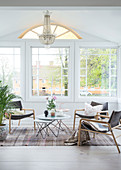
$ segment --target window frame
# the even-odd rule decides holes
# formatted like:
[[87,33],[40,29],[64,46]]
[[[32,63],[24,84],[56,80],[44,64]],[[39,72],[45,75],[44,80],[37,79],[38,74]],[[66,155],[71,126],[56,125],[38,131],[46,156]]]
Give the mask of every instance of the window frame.
[[[41,43],[37,41],[27,41],[26,46],[26,63],[29,63],[26,66],[26,100],[28,101],[32,101],[36,102],[40,101],[41,102],[45,102],[47,96],[32,96],[32,80],[31,82],[32,74],[32,58],[31,47],[34,47],[43,48],[43,45],[39,44]],[[68,66],[68,96],[58,96],[57,99],[58,102],[73,102],[74,90],[73,91],[74,85],[74,43],[70,41],[66,42],[56,42],[50,46],[52,47],[55,48],[53,47],[60,48],[58,47],[63,48],[69,47],[70,49],[69,68]]]
[[[118,74],[120,66],[119,65],[119,56],[118,54],[119,50],[118,46],[114,43],[102,42],[76,42],[75,45],[75,57],[76,55],[75,60],[75,81],[76,85],[75,92],[75,102],[82,102],[80,101],[86,102],[90,102],[94,100],[99,102],[99,101],[101,102],[105,100],[112,102],[117,102],[119,94],[119,83],[118,85],[119,79],[119,72]],[[116,97],[112,97],[98,96],[80,96],[80,68],[80,48],[116,48],[117,50],[117,95]]]
[[0,41],[0,47],[5,48],[20,48],[20,95],[24,101],[25,99],[25,89],[26,91],[25,86],[25,69],[26,71],[25,66],[26,68],[25,63],[25,42],[17,42],[13,41],[15,42],[11,41],[13,42],[9,41],[10,42],[6,41],[2,42],[4,41]]

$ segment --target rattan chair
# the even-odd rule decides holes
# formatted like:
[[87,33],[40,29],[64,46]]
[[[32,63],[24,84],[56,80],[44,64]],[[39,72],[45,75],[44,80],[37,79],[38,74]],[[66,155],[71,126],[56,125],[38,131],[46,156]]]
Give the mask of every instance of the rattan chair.
[[[109,118],[109,121],[107,122],[103,120],[96,120],[88,119],[84,118],[80,119],[78,134],[78,147],[80,144],[80,135],[81,131],[86,131],[91,132],[96,134],[97,133],[108,135],[111,135],[112,136],[118,151],[120,154],[120,150],[116,140],[116,138],[121,136],[121,135],[120,135],[115,138],[113,131],[114,129],[118,129],[121,130],[121,126],[120,122],[121,116],[121,111],[115,112],[117,111],[113,111],[110,117],[108,116],[97,115],[98,117],[102,117]],[[83,126],[85,128],[82,128],[82,124]]]
[[[11,120],[19,120],[18,126],[19,125],[20,125],[21,118],[22,119],[27,118],[32,116],[35,121],[35,114],[35,113],[34,109],[26,109],[22,107],[22,105],[21,101],[13,101],[15,102],[11,102],[9,105],[9,107],[17,109],[20,109],[22,112],[22,109],[25,113],[26,114],[22,115],[9,114],[9,134],[11,131]],[[35,124],[35,122],[34,123],[34,129],[36,129]],[[29,111],[29,113],[26,113],[26,111]]]

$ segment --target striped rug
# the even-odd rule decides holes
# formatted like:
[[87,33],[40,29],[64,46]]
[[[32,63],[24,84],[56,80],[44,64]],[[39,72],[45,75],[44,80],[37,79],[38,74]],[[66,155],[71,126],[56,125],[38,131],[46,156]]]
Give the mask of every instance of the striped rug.
[[[39,134],[37,138],[36,135],[37,131],[35,131],[31,128],[19,127],[18,129],[17,127],[12,129],[12,133],[7,136],[6,140],[2,142],[1,140],[0,145],[1,146],[65,146],[65,145],[64,141],[70,137],[71,133],[68,131],[67,130],[61,131],[60,132],[58,137],[56,137],[50,132],[49,131],[49,136],[47,136],[44,140],[40,134]],[[100,134],[96,134],[95,139],[91,137],[93,136],[90,133],[91,141],[88,143],[84,145],[93,146],[111,146],[115,145],[115,144],[112,139],[112,137],[105,135]]]

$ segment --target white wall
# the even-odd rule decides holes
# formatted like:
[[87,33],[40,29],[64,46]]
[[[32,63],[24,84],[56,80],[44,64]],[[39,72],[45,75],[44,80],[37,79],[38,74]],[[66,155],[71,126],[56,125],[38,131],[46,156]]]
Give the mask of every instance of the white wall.
[[[46,103],[39,102],[41,103],[35,102],[23,102],[24,108],[34,108],[37,116],[38,115],[45,113],[44,112],[45,109],[46,111]],[[83,102],[77,103],[79,102],[74,103],[76,102],[68,103],[66,102],[61,105],[63,107],[61,108],[69,109],[69,110],[68,114],[72,116],[73,119],[74,111],[75,109],[84,108],[85,103]],[[117,110],[118,108],[118,103],[116,102],[109,102],[109,114],[110,112],[110,115],[113,110]],[[59,107],[61,103],[58,103],[57,101],[57,107]],[[103,100],[102,103],[104,102]],[[88,103],[90,103],[89,101]]]

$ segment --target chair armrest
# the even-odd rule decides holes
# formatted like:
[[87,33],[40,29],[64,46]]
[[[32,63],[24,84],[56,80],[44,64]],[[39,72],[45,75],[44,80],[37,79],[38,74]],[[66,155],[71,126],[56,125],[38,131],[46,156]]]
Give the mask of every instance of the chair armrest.
[[22,110],[27,111],[31,111],[35,112],[34,109],[23,109],[22,107]]
[[78,111],[85,111],[85,109],[77,109],[73,112],[76,113]]
[[82,121],[86,121],[98,123],[107,124],[108,126],[111,125],[107,122],[98,120],[87,119],[84,118],[80,119],[80,125]]
[[109,113],[107,109],[106,111],[101,111],[96,113],[98,114],[103,113],[107,113],[108,117],[109,115]]
[[[78,111],[85,111],[85,109],[77,109],[74,111],[74,115],[77,116],[76,113]],[[77,119],[79,117],[78,115]]]
[[98,117],[106,118],[110,118],[110,116],[102,115],[95,115]]

